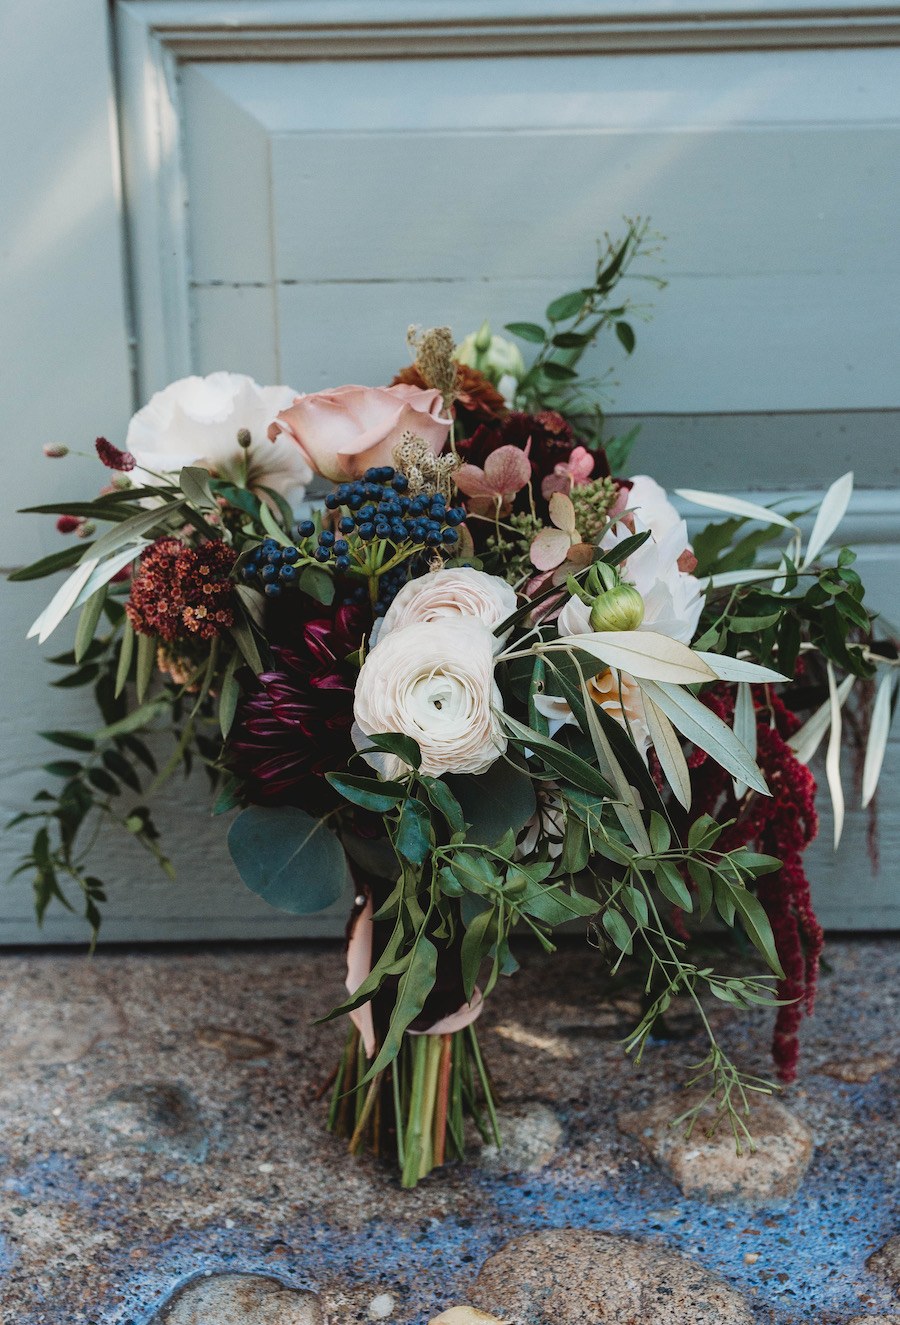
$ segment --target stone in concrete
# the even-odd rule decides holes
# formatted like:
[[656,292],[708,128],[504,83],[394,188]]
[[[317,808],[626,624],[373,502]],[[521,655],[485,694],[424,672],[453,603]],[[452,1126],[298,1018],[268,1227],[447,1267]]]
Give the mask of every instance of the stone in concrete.
[[492,1144],[482,1144],[477,1152],[478,1163],[498,1170],[531,1172],[539,1170],[551,1161],[561,1148],[564,1140],[564,1129],[555,1111],[543,1102],[532,1100],[500,1106],[497,1111],[499,1130],[502,1142],[500,1149]]
[[855,1316],[848,1321],[846,1325],[898,1325],[900,1322],[900,1316],[894,1315],[889,1316],[882,1314],[881,1315]]
[[887,1241],[883,1247],[871,1255],[867,1262],[868,1267],[889,1281],[896,1291],[900,1292],[900,1234],[896,1234]]
[[820,1070],[827,1075],[850,1084],[866,1084],[876,1076],[891,1069],[897,1061],[893,1055],[882,1052],[876,1052],[868,1056],[835,1060],[825,1063]]
[[273,1276],[229,1273],[193,1279],[177,1291],[150,1320],[149,1325],[323,1325],[324,1318],[318,1297],[314,1293],[291,1287]]
[[376,1321],[390,1320],[396,1309],[396,1301],[391,1293],[382,1293],[375,1296],[370,1302],[368,1308],[369,1320]]
[[498,1317],[489,1314],[472,1307],[463,1305],[450,1308],[431,1320],[428,1325],[508,1325],[508,1322],[501,1321]]
[[130,1083],[117,1088],[92,1110],[92,1118],[99,1127],[113,1136],[122,1145],[147,1152],[159,1152],[182,1158],[203,1159],[207,1143],[206,1132],[200,1110],[192,1095],[180,1085],[168,1082],[153,1081],[141,1083]]
[[705,1134],[714,1111],[709,1107],[702,1112],[689,1138],[682,1127],[672,1127],[672,1120],[692,1103],[691,1096],[667,1096],[645,1109],[618,1116],[619,1129],[638,1138],[656,1162],[687,1196],[716,1201],[733,1201],[756,1207],[777,1199],[785,1199],[795,1193],[809,1165],[813,1150],[813,1139],[809,1128],[780,1102],[766,1095],[755,1096],[748,1124],[756,1149],[744,1146],[738,1156],[734,1137],[728,1123],[722,1123],[711,1138]]
[[686,1325],[752,1325],[753,1315],[741,1294],[692,1261],[668,1247],[582,1229],[543,1230],[515,1239],[486,1261],[479,1274],[472,1297],[478,1306],[524,1325],[613,1325]]
[[213,1025],[199,1026],[196,1032],[196,1040],[203,1046],[220,1050],[231,1061],[243,1061],[266,1058],[279,1051],[274,1041],[265,1037],[231,1028]]

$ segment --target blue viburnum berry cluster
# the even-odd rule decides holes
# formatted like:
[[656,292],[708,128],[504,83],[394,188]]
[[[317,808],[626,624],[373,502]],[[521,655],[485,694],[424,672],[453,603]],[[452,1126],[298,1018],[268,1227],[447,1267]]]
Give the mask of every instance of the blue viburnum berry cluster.
[[[368,468],[361,480],[341,484],[324,498],[326,510],[335,513],[336,527],[319,528],[312,519],[304,519],[297,524],[298,545],[283,547],[271,538],[264,540],[240,571],[245,582],[260,584],[267,597],[278,597],[284,589],[297,586],[300,573],[297,563],[311,559],[343,575],[351,570],[353,563],[351,541],[369,545],[378,541],[428,550],[449,549],[459,542],[458,527],[466,520],[465,508],[450,506],[446,497],[440,492],[409,495],[409,477],[389,466]],[[373,610],[380,616],[414,568],[406,560],[380,575],[379,594]]]

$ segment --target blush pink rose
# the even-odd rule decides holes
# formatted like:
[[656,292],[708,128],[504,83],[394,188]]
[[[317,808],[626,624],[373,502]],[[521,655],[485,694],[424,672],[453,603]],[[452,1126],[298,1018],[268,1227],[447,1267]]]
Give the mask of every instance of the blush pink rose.
[[274,441],[281,433],[295,441],[312,468],[323,477],[336,482],[359,478],[368,467],[392,464],[392,451],[406,433],[422,438],[436,455],[441,451],[448,437],[451,419],[442,415],[443,403],[440,391],[404,384],[375,388],[351,385],[297,397],[291,406],[279,413],[269,430],[269,438]]

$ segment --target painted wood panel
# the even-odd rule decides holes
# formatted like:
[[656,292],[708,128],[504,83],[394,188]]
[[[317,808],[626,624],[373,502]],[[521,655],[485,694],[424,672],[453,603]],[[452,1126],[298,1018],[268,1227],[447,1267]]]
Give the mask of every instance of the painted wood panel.
[[[0,324],[4,443],[12,457],[9,504],[69,489],[77,460],[53,471],[39,456],[40,442],[121,435],[130,410],[127,293],[133,294],[140,399],[175,375],[228,367],[308,390],[351,378],[380,381],[403,359],[406,323],[447,321],[463,332],[483,318],[527,317],[581,277],[595,234],[640,210],[665,233],[665,293],[633,288],[655,304],[633,363],[610,351],[597,364],[615,367],[610,406],[647,421],[636,462],[671,485],[812,487],[852,464],[865,486],[897,489],[900,448],[896,242],[900,11],[773,0],[732,4],[698,15],[688,0],[654,0],[634,14],[605,3],[579,13],[537,0],[119,0],[114,6],[118,70],[111,69],[106,6],[99,0],[72,0],[62,17],[10,0],[0,16],[3,40],[0,294],[13,315]],[[111,940],[268,937],[341,931],[342,913],[295,923],[248,895],[230,867],[220,825],[205,819],[202,787],[171,790],[161,811],[180,879],[171,885],[126,844],[103,843],[104,866],[113,883],[106,934]],[[72,694],[52,694],[20,638],[39,605],[40,588],[3,587],[2,669],[17,685],[0,707],[0,813],[33,792],[45,752],[32,729],[72,721]],[[816,846],[815,891],[826,924],[859,927],[900,923],[898,751],[892,743],[881,814],[882,873],[871,873],[862,816],[853,814],[838,858]],[[878,602],[899,621],[900,520],[894,495],[862,494],[851,527]],[[59,911],[37,935],[23,882],[0,898],[0,942],[77,941],[81,927]],[[58,546],[48,523],[2,521],[0,552],[8,565]],[[122,265],[112,74],[117,73],[130,249],[127,279]]]

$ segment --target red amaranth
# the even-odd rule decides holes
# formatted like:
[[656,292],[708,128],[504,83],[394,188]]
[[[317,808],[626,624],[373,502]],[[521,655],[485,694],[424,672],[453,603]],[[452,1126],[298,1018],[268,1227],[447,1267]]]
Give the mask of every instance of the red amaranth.
[[[735,800],[730,775],[712,760],[695,753],[690,760],[695,788],[694,809],[697,817],[706,812],[720,819],[736,818],[720,837],[716,848],[726,851],[751,844],[783,861],[781,869],[758,880],[757,893],[768,915],[785,976],[778,986],[778,998],[792,1000],[778,1009],[771,1052],[782,1080],[789,1082],[795,1079],[799,1052],[799,1028],[803,1015],[813,1011],[823,934],[812,907],[809,882],[803,866],[803,852],[816,836],[819,821],[815,807],[816,783],[809,769],[797,760],[786,741],[801,724],[779,699],[761,687],[752,687],[757,721],[757,760],[772,793],[771,797],[752,795],[744,809]],[[730,726],[733,719],[735,693],[726,687],[716,687],[703,696],[705,703]]]

